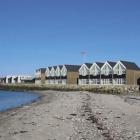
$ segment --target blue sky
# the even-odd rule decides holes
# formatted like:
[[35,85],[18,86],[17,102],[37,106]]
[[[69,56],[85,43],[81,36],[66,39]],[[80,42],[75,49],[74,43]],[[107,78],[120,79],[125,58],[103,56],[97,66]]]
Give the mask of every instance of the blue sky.
[[123,60],[135,61],[140,66],[140,0],[19,0],[1,0],[0,3],[0,75],[27,73],[33,73],[36,68],[41,67],[46,67],[51,65],[66,64],[81,64],[85,61],[81,54],[82,50],[87,52],[86,61],[88,62],[112,60],[112,61]]

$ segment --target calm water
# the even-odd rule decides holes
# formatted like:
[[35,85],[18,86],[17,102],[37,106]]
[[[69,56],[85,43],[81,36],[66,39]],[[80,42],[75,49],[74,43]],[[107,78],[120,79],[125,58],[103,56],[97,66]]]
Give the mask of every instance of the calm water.
[[40,96],[35,94],[23,92],[18,92],[4,91],[0,91],[0,112],[10,109],[14,108],[19,107],[28,103],[30,103],[38,99],[39,97]]

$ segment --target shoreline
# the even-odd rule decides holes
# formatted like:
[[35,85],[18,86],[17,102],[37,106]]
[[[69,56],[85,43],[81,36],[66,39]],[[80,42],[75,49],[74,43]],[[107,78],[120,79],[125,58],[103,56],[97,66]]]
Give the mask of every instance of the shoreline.
[[44,85],[30,84],[0,84],[0,90],[18,91],[44,91],[48,90],[59,91],[70,92],[75,91],[84,91],[97,93],[102,94],[102,93],[107,94],[116,94],[114,95],[123,94],[135,93],[139,94],[140,93],[139,88],[139,86],[137,85],[80,85],[82,86],[78,85],[46,85],[42,84]]
[[[40,101],[44,99],[43,98],[45,95],[40,91],[13,91],[16,92],[26,93],[29,94],[27,93],[32,94],[38,95],[37,99],[35,99],[31,101],[28,102],[28,103],[20,105],[19,106],[8,109],[1,111],[0,112],[0,118],[1,116],[1,115],[6,114],[8,114],[12,112],[17,111],[25,106],[31,106],[36,104],[40,102],[42,102]],[[11,91],[9,90],[0,90],[1,91]]]
[[[22,140],[26,139],[35,140],[42,140],[46,139],[55,140],[81,140],[79,139],[97,140],[101,139],[108,140],[108,139],[112,140],[125,139],[125,140],[133,138],[139,140],[140,136],[140,127],[138,122],[140,121],[140,112],[139,110],[140,104],[139,100],[134,101],[133,98],[129,99],[128,96],[122,98],[122,97],[116,95],[98,94],[82,91],[74,92],[65,92],[55,91],[49,90],[51,91],[40,91],[41,96],[42,94],[42,99],[34,103],[3,113],[2,116],[0,113],[0,140],[13,140],[18,139]],[[34,90],[35,94],[39,92]]]
[[[44,93],[47,92],[51,91],[60,92],[79,92],[77,91],[64,91],[66,90],[62,91],[64,90],[61,91],[57,90],[59,91],[55,90],[19,90],[15,89],[15,90],[0,89],[0,91],[5,91],[18,92],[27,93],[36,94],[40,96],[36,99],[30,102],[23,105],[21,105],[17,107],[9,109],[2,111],[0,111],[0,115],[4,114],[5,113],[11,112],[16,110],[20,110],[19,109],[24,107],[25,106],[31,106],[35,104],[41,103],[42,102],[44,97],[48,95]],[[121,97],[126,95],[130,96],[128,95],[139,96],[140,96],[140,95],[139,93],[131,94],[132,93],[128,94],[118,94],[112,93],[108,95],[116,95]],[[93,93],[96,94],[107,94],[105,93]],[[81,92],[90,92],[88,91],[78,91]],[[92,93],[94,92],[89,91]]]

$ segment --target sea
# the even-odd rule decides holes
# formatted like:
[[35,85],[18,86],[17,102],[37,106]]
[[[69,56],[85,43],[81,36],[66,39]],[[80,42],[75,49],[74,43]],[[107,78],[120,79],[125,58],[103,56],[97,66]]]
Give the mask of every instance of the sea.
[[33,93],[27,92],[21,92],[5,91],[0,91],[0,112],[3,112],[7,110],[23,106],[24,105],[31,103],[38,100],[40,97],[41,96]]

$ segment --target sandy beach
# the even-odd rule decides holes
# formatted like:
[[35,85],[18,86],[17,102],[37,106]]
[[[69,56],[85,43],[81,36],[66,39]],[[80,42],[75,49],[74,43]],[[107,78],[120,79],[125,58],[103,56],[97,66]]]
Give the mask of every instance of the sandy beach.
[[140,97],[127,95],[128,96],[121,96],[100,94],[96,94],[87,92],[70,92],[48,91],[43,91],[39,93],[45,96],[39,101],[25,106],[20,108],[5,112],[0,114],[0,140],[130,140],[140,140]]

